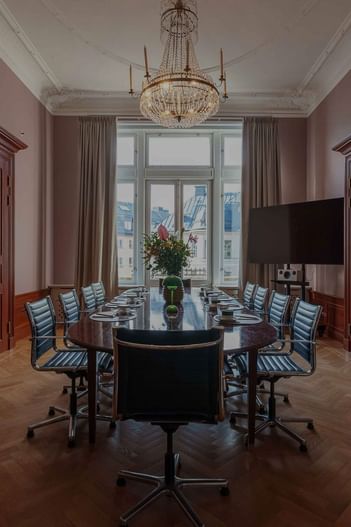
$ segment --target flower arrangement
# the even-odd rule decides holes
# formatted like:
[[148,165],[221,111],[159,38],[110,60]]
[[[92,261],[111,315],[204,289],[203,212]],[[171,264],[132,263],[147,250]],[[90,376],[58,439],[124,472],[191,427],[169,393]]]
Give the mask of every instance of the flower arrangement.
[[188,265],[191,254],[191,246],[197,242],[198,238],[190,233],[186,243],[182,238],[178,238],[176,234],[170,234],[165,226],[160,224],[156,232],[144,236],[144,258],[147,270],[150,270],[153,276],[157,273],[167,275],[173,275],[180,276],[182,269]]

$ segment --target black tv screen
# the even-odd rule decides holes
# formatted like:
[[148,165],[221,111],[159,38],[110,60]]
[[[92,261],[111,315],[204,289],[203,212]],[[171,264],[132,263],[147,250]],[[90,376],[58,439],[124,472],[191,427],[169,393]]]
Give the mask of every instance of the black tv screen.
[[249,225],[248,259],[252,263],[293,264],[343,264],[344,258],[344,198],[330,199],[260,208],[250,210]]

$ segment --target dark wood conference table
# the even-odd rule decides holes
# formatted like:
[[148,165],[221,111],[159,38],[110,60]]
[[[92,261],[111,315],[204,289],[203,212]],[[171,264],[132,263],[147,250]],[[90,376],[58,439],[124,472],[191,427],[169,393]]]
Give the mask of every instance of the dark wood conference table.
[[[182,303],[183,313],[179,321],[169,320],[164,314],[164,300],[159,288],[151,288],[150,292],[142,306],[136,309],[137,315],[135,319],[128,322],[126,327],[138,329],[169,330],[175,329],[190,330],[208,329],[216,324],[211,314],[205,309],[199,294],[199,289],[193,288],[191,294],[186,292]],[[272,343],[276,340],[276,331],[270,324],[263,322],[253,325],[245,325],[225,326],[224,339],[224,354],[232,354],[238,352],[248,352],[248,444],[253,446],[255,438],[255,416],[256,412],[257,350]],[[88,353],[88,385],[89,439],[90,443],[95,443],[96,433],[96,408],[97,404],[96,387],[96,351],[113,352],[112,328],[114,324],[110,322],[92,320],[86,313],[81,319],[69,329],[68,336],[73,343],[87,349]]]

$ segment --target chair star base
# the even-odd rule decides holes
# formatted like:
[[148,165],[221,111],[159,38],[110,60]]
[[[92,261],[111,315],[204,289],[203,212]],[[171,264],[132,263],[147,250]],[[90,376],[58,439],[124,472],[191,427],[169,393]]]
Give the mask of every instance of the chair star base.
[[[311,418],[303,417],[293,417],[287,418],[276,416],[276,403],[274,385],[275,387],[275,381],[270,381],[270,395],[268,403],[268,414],[257,414],[255,419],[263,421],[263,422],[255,428],[255,435],[268,427],[272,427],[276,426],[285,433],[295,440],[300,444],[300,449],[303,453],[307,451],[307,447],[306,440],[299,435],[284,424],[282,423],[306,423],[309,429],[314,429],[313,421]],[[230,418],[230,422],[234,425],[236,421],[236,418],[247,418],[249,414],[241,412],[232,412]],[[247,445],[248,440],[247,433],[245,436],[245,444]]]
[[181,478],[177,476],[180,466],[180,458],[179,454],[173,452],[173,434],[177,427],[170,429],[166,426],[164,429],[167,433],[167,443],[168,447],[165,456],[165,470],[163,476],[157,476],[125,470],[120,471],[116,482],[118,486],[123,487],[126,483],[126,479],[143,482],[149,484],[156,485],[156,488],[120,517],[120,526],[127,526],[129,521],[136,515],[163,495],[173,497],[191,522],[197,527],[204,527],[204,524],[182,492],[181,488],[187,486],[212,486],[219,487],[222,495],[225,496],[229,495],[228,479]]
[[[160,476],[160,477],[142,473],[121,470],[118,475],[117,486],[124,486],[127,479],[143,482],[144,483],[156,485],[154,489],[135,506],[129,510],[120,517],[120,525],[127,526],[129,521],[137,514],[142,511],[163,495],[173,497],[194,526],[201,527],[205,525],[194,510],[180,489],[186,486],[212,486],[219,487],[222,495],[229,495],[228,481],[224,479],[185,478],[180,478],[175,475],[167,482],[167,476]],[[177,474],[179,465],[179,454],[174,454],[174,469],[171,471]]]

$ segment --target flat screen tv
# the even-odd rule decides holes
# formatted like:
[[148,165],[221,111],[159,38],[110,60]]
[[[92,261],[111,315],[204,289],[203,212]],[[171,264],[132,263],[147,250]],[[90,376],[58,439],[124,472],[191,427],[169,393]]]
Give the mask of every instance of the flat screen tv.
[[249,230],[248,259],[252,263],[293,264],[343,264],[344,258],[343,254],[344,244],[344,198],[330,199],[251,209],[249,217]]

